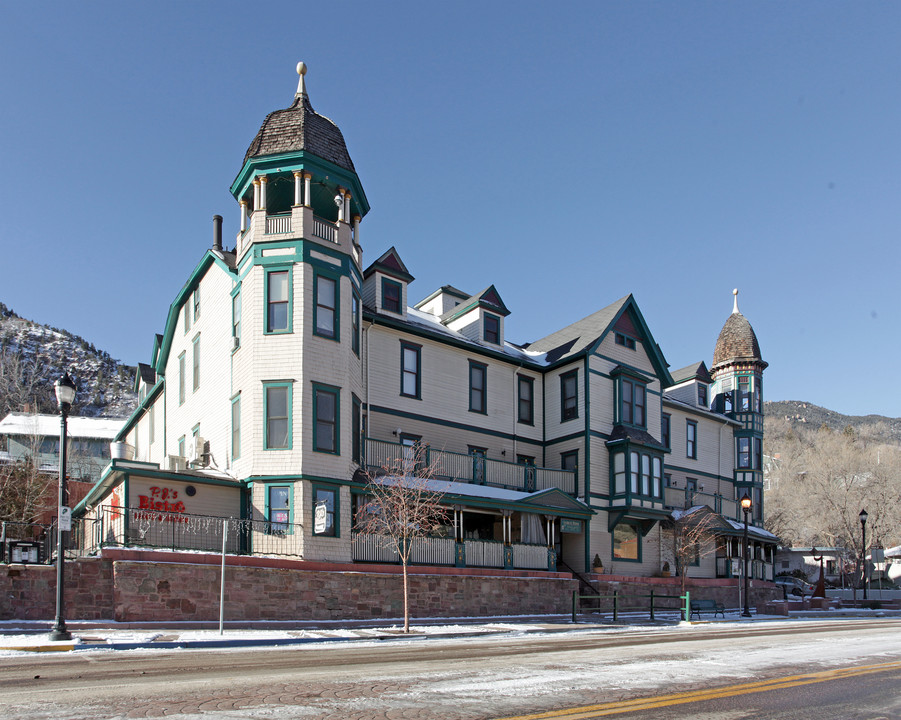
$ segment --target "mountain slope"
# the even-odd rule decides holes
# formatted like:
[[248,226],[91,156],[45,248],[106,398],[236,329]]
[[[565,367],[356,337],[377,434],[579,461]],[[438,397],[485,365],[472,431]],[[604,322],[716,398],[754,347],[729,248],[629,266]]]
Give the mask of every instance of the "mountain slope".
[[0,418],[10,411],[22,411],[26,402],[39,412],[56,413],[57,409],[53,388],[55,382],[67,369],[79,389],[73,411],[74,415],[124,417],[129,415],[137,404],[137,398],[132,389],[136,368],[120,363],[82,338],[66,331],[44,325],[22,318],[0,302]]

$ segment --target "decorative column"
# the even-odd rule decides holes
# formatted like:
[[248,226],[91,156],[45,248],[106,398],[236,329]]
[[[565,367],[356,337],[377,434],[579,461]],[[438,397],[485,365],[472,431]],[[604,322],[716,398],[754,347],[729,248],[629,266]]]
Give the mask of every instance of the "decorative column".
[[302,203],[302,181],[303,173],[300,171],[293,171],[294,179],[294,206],[300,206]]
[[311,183],[312,175],[307,172],[303,172],[302,176],[304,180],[304,205],[307,207],[311,207]]
[[347,190],[344,195],[344,208],[343,217],[346,219],[344,220],[349,222],[350,217],[350,213],[351,193]]
[[335,199],[338,207],[338,222],[341,223],[345,221],[345,211],[344,213],[345,201],[344,199],[346,190],[340,187],[337,190],[339,197]]
[[260,209],[265,212],[267,205],[266,191],[268,182],[268,177],[264,175],[260,177]]
[[256,176],[253,181],[254,191],[253,208],[253,212],[259,211],[260,207],[260,179]]
[[356,245],[360,246],[360,225],[361,217],[358,213],[353,216],[353,240]]
[[248,217],[247,208],[247,204],[246,200],[242,199],[239,203],[240,207],[240,232],[243,234],[247,229],[247,223]]

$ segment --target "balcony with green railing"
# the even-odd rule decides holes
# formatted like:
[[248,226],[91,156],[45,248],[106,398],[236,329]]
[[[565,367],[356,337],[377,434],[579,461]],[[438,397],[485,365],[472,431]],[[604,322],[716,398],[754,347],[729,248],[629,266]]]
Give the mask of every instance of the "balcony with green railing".
[[417,452],[407,446],[397,443],[367,438],[365,445],[365,463],[368,470],[372,473],[403,466],[404,460],[413,454],[421,469],[427,468],[431,475],[438,479],[494,487],[523,492],[535,492],[550,489],[558,489],[565,493],[575,496],[577,492],[576,471],[539,467],[496,460],[477,455],[455,452],[424,446]]

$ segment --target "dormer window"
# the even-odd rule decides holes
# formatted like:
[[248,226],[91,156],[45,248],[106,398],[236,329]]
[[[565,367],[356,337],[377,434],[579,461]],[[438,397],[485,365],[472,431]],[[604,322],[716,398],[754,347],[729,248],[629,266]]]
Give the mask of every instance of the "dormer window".
[[628,336],[621,333],[615,333],[615,341],[617,345],[623,346],[627,348],[632,350],[636,350],[636,340],[633,338]]
[[697,388],[698,390],[698,404],[703,407],[707,407],[708,402],[707,385],[699,384]]
[[401,313],[402,288],[400,283],[384,278],[382,280],[382,301],[381,305],[383,310],[396,313]]
[[500,321],[499,317],[485,312],[483,323],[483,338],[485,342],[495,344],[500,344]]

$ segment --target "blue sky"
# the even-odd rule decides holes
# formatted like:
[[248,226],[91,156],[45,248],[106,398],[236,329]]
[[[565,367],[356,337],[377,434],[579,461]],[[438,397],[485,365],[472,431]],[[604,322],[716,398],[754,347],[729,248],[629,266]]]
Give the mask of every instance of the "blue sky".
[[7,209],[0,230],[0,300],[27,318],[72,330],[128,364],[149,360],[153,334],[162,331],[169,304],[212,240],[212,214],[224,215],[226,243],[233,244],[239,210],[228,189],[266,113],[290,105],[296,85],[295,64],[304,59],[312,105],[340,125],[372,208],[360,229],[367,264],[394,244],[416,278],[409,295],[415,301],[448,282],[473,293],[495,283],[509,309],[506,337],[520,343],[537,339],[632,292],[672,369],[711,358],[717,335],[732,308],[732,287],[740,288],[739,306],[756,330],[766,361],[765,398],[804,400],[847,414],[901,415],[890,373],[901,352],[899,285],[901,212],[901,4],[884,2],[604,2],[587,3],[505,2],[404,3],[4,2],[0,8],[0,193]]

